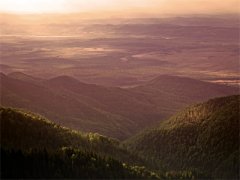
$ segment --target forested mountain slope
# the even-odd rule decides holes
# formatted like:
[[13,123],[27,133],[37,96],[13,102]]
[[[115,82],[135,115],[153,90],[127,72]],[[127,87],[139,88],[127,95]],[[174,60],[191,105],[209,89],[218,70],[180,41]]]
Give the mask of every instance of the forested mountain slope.
[[119,141],[115,139],[110,138],[94,133],[83,133],[78,131],[74,131],[70,129],[60,126],[50,121],[39,115],[38,115],[18,109],[6,108],[1,107],[0,111],[1,115],[1,145],[7,148],[24,149],[35,148],[39,149],[40,148],[55,149],[65,147],[69,147],[76,148],[93,152],[107,156],[111,156],[123,161],[132,162],[139,162],[139,159],[130,154],[119,146]]
[[210,100],[207,102],[190,107],[180,112],[165,122],[161,123],[158,127],[146,131],[137,135],[126,142],[130,150],[142,156],[146,157],[156,165],[163,165],[166,170],[196,169],[197,171],[202,172],[211,177],[220,178],[237,179],[239,176],[239,118],[240,120],[239,111],[240,98],[239,94],[234,96],[224,97]]
[[51,122],[38,115],[20,110],[2,107],[0,110],[1,116],[1,177],[4,178],[151,178],[149,177],[156,178],[159,176],[152,172],[148,171],[145,167],[131,166],[137,164],[143,165],[143,161],[139,158],[129,153],[119,146],[119,141],[96,134],[86,134],[68,129]]

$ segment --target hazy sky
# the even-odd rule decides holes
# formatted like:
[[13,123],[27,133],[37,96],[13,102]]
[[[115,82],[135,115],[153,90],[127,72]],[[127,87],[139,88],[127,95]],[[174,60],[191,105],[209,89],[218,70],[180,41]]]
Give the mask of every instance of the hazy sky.
[[234,13],[239,12],[239,0],[0,0],[0,12],[25,13],[43,13],[80,12],[87,12],[112,11],[132,13],[139,12],[137,13],[159,14],[163,13],[172,14],[176,14],[181,13],[186,14],[193,13],[197,14],[206,13]]

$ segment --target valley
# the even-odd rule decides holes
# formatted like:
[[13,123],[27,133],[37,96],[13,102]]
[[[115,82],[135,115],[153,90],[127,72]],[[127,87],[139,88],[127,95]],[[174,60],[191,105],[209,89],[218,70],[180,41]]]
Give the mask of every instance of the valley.
[[9,74],[10,75],[1,74],[1,105],[9,107],[23,108],[40,114],[62,125],[76,130],[80,130],[86,132],[95,132],[115,138],[123,140],[130,137],[145,128],[153,126],[160,121],[164,120],[179,110],[191,104],[204,101],[210,98],[238,94],[238,88],[228,86],[215,84],[187,78],[175,76],[160,76],[143,85],[132,88],[124,89],[117,87],[108,87],[97,85],[83,83],[69,76],[61,76],[50,79],[40,79],[24,74],[19,73]]
[[[62,127],[50,121],[39,115],[18,109],[6,108],[1,107],[1,150],[2,162],[5,166],[1,170],[2,177],[15,177],[30,178],[42,177],[53,178],[70,177],[97,178],[101,177],[106,178],[124,178],[177,179],[228,178],[237,179],[239,176],[238,172],[239,166],[238,156],[239,152],[238,144],[239,140],[239,101],[240,99],[238,95],[212,99],[204,103],[187,108],[161,123],[157,127],[146,130],[123,142],[97,134],[89,133],[88,134]],[[38,167],[36,171],[31,166]]]
[[240,90],[239,37],[240,23],[238,14],[208,14],[175,15],[167,14],[159,16],[145,14],[128,17],[128,13],[120,17],[106,15],[93,18],[88,14],[81,13],[31,14],[15,14],[0,12],[0,113],[1,179],[67,179],[217,179],[239,179],[239,134]]

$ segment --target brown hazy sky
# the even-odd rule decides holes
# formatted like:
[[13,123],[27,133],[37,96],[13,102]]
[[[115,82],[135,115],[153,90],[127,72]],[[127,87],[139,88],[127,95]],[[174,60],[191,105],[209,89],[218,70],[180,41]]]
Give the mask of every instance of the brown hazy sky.
[[221,13],[240,13],[239,4],[239,0],[2,0],[0,3],[0,11],[10,13],[56,13],[89,12],[110,12],[133,13],[158,14],[198,14]]

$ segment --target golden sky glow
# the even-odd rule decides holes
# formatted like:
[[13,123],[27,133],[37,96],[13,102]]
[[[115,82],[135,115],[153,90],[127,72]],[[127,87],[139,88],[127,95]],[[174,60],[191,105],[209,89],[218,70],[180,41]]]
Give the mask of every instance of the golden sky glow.
[[191,13],[195,13],[199,14],[204,13],[234,13],[239,12],[239,0],[0,0],[0,12],[17,13],[55,13],[78,12],[82,12],[105,11],[119,11],[123,12],[125,11],[132,12],[153,13],[158,14],[165,13],[171,13],[169,14],[177,13],[182,13],[186,14]]

